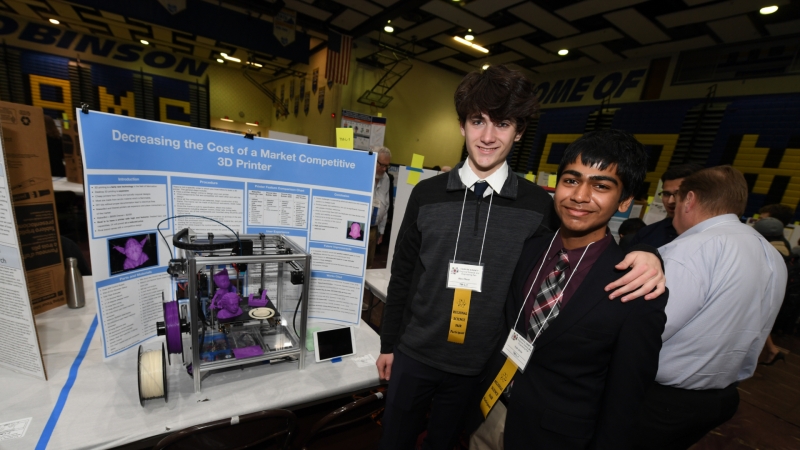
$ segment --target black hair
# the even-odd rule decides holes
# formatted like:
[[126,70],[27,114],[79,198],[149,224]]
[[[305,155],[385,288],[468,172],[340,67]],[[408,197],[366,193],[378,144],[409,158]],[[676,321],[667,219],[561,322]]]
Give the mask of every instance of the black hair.
[[647,171],[647,154],[643,145],[630,134],[620,130],[600,130],[586,133],[568,146],[559,166],[557,175],[559,180],[566,166],[575,162],[580,157],[582,164],[604,170],[612,165],[616,165],[616,173],[622,182],[622,191],[619,202],[621,202],[637,194],[641,188]]
[[618,230],[618,234],[621,236],[635,233],[646,226],[645,222],[640,218],[629,218],[622,222]]
[[661,179],[662,182],[685,178],[694,173],[700,171],[704,167],[698,164],[690,163],[688,164],[682,164],[670,167],[662,174]]

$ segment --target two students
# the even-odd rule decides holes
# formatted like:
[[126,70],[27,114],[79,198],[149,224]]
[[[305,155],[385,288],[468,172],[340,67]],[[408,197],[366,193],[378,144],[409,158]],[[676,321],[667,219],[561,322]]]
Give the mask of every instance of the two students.
[[[504,310],[516,264],[528,239],[552,233],[558,226],[551,197],[538,186],[521,179],[510,172],[506,159],[514,145],[522,136],[529,120],[538,110],[531,83],[522,75],[503,66],[493,66],[483,72],[468,74],[456,90],[455,102],[469,157],[450,172],[419,183],[413,190],[398,236],[381,333],[381,354],[377,362],[379,373],[389,384],[381,448],[411,449],[419,433],[427,410],[432,406],[423,448],[448,448],[452,446],[465,413],[473,404],[473,395],[486,377],[486,367],[498,343],[507,337]],[[603,289],[615,290],[610,296],[629,300],[647,294],[645,298],[652,299],[664,292],[664,279],[659,258],[651,253],[638,251],[616,261],[616,269],[633,269]]]

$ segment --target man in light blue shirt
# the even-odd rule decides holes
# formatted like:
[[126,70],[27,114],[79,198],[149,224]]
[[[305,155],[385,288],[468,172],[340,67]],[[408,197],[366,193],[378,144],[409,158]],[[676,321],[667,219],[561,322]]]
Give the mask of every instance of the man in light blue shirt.
[[744,175],[729,166],[719,166],[702,170],[684,179],[679,189],[673,224],[680,236],[659,249],[664,261],[670,298],[665,310],[667,317],[656,380],[646,396],[636,437],[638,448],[659,449],[686,449],[699,440],[709,431],[731,418],[737,409],[739,400],[736,384],[754,374],[759,355],[780,308],[787,282],[787,269],[782,257],[757,231],[739,221],[747,202],[748,190]]

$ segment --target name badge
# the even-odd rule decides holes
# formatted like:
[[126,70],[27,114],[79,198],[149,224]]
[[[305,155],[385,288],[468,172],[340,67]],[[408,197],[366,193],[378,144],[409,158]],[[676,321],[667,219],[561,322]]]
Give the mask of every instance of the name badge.
[[476,264],[462,263],[451,261],[448,269],[447,288],[456,289],[465,289],[477,292],[481,292],[483,269],[483,265]]
[[527,340],[525,336],[521,335],[517,331],[512,329],[501,352],[515,364],[520,372],[524,372],[529,359],[534,349],[534,345]]

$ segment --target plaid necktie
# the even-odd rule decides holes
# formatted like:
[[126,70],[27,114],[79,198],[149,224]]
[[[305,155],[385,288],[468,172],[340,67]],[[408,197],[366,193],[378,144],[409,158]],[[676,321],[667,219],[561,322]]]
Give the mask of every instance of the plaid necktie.
[[565,270],[569,267],[569,261],[567,255],[566,249],[562,249],[557,255],[559,259],[553,270],[545,279],[541,285],[540,290],[535,299],[527,330],[528,340],[532,341],[537,335],[545,330],[550,322],[558,316],[562,297],[562,292],[565,286],[566,280]]

